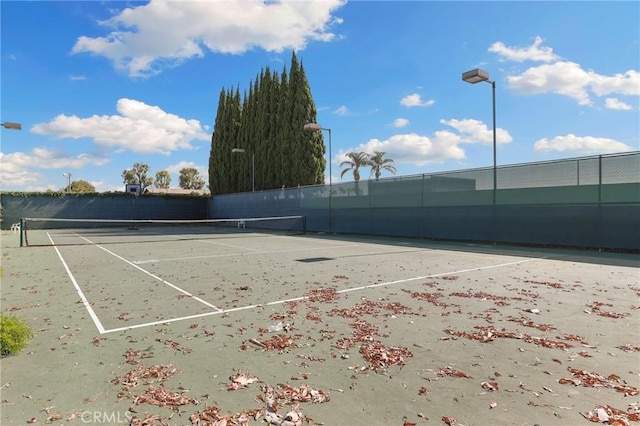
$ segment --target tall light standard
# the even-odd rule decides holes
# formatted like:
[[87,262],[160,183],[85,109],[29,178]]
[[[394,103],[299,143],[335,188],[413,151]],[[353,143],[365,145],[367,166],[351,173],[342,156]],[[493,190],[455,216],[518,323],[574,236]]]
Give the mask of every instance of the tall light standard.
[[493,204],[496,205],[497,177],[496,143],[496,111],[495,90],[496,86],[494,80],[490,80],[488,72],[480,69],[475,69],[462,73],[462,80],[469,83],[474,84],[481,82],[489,82],[492,86],[493,128]]
[[63,176],[67,178],[67,187],[66,192],[71,192],[71,175],[72,175],[70,171],[66,173],[63,173]]
[[[251,156],[251,166],[252,174],[251,172],[252,182],[252,192],[256,191],[255,190],[255,155],[252,151]],[[241,148],[233,148],[231,153],[245,153],[246,150]]]
[[21,124],[19,123],[7,122],[3,122],[5,123],[0,123],[1,126],[7,129],[20,130],[21,130]]
[[332,168],[331,163],[332,155],[331,128],[325,128],[320,125],[316,123],[308,123],[303,126],[303,130],[308,131],[320,131],[324,130],[328,131],[329,139],[329,231],[332,232]]

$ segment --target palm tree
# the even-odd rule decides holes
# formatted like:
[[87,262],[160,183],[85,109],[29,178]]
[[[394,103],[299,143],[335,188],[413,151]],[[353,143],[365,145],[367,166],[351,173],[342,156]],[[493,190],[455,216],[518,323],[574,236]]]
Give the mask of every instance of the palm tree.
[[341,177],[345,175],[349,171],[353,170],[354,181],[358,182],[360,178],[360,174],[359,169],[360,167],[369,165],[369,155],[364,152],[351,152],[346,154],[346,155],[350,160],[343,161],[340,165],[340,167],[347,166],[341,173]]
[[375,151],[373,155],[369,156],[369,164],[368,164],[371,168],[371,174],[375,174],[375,180],[378,181],[381,174],[382,170],[390,171],[392,174],[396,174],[396,169],[393,165],[395,161],[389,158],[384,158],[385,152]]

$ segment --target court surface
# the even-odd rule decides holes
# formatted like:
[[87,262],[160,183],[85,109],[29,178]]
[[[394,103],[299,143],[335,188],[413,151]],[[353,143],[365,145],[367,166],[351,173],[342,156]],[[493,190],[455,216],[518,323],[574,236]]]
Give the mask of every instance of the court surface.
[[[454,416],[460,424],[588,424],[585,415],[601,403],[627,410],[629,398],[607,386],[582,387],[557,381],[566,376],[571,379],[570,366],[616,378],[633,388],[639,383],[640,259],[637,255],[359,236],[269,234],[244,229],[215,232],[149,233],[146,238],[113,238],[79,230],[64,236],[50,231],[45,237],[58,246],[18,247],[18,236],[3,233],[2,311],[23,316],[39,331],[23,354],[2,360],[3,394],[2,424],[21,424],[32,417],[48,420],[42,406],[61,415],[60,424],[87,413],[113,412],[132,420],[156,415],[168,424],[192,424],[189,416],[215,405],[230,415],[260,408],[261,385],[249,384],[238,393],[227,390],[228,377],[243,370],[274,387],[285,382],[294,387],[307,383],[332,397],[323,403],[298,402],[300,412],[318,424],[403,424],[403,418],[418,423]],[[190,396],[194,400],[172,409],[141,402],[143,383],[124,391],[112,381],[132,368],[124,355],[130,350],[153,353],[139,364],[175,365],[181,375],[146,384]],[[273,348],[265,344],[275,336],[289,336],[289,345]],[[381,358],[372,360],[365,350],[375,350]],[[50,391],[65,380],[74,384]]]

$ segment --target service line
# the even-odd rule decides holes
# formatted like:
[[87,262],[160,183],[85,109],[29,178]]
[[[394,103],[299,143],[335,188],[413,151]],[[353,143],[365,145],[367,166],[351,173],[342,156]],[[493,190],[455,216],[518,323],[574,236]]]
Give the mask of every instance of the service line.
[[[260,304],[256,304],[227,309],[220,309],[215,312],[206,313],[175,318],[130,326],[106,330],[102,331],[101,334],[116,332],[156,325],[165,324],[191,319],[253,309],[268,306],[273,306],[283,304],[289,302],[301,301],[310,298],[307,296],[301,296],[299,297],[289,298]],[[345,293],[398,284],[450,275],[479,271],[498,268],[540,260],[548,258],[546,256],[492,265],[433,274],[375,284],[360,286],[336,291],[338,293]]]

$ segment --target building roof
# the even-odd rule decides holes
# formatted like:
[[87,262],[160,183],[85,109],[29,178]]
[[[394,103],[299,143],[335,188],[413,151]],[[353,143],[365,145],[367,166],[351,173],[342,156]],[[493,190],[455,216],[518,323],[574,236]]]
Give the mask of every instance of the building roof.
[[155,194],[178,195],[208,195],[211,193],[207,190],[186,189],[178,188],[161,188],[149,187],[144,190],[144,194]]

